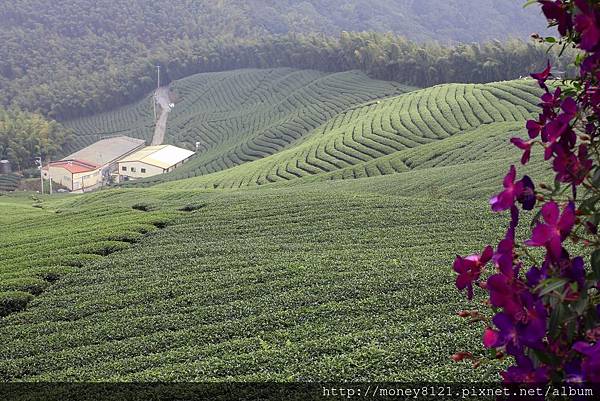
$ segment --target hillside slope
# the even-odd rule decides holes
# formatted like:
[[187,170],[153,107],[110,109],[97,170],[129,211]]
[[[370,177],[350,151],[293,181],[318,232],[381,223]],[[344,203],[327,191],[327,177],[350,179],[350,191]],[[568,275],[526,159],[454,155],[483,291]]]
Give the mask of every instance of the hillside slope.
[[[484,354],[479,328],[456,315],[458,311],[473,307],[455,289],[451,264],[455,255],[477,252],[503,235],[506,217],[490,212],[487,198],[499,189],[508,165],[518,161],[519,152],[508,143],[509,135],[522,134],[525,120],[537,112],[539,91],[529,79],[483,85],[450,84],[412,91],[398,85],[368,79],[361,73],[325,74],[312,71],[277,69],[199,75],[172,84],[180,98],[169,120],[168,141],[185,147],[200,141],[201,153],[176,172],[137,183],[151,187],[122,187],[81,195],[28,196],[19,193],[0,197],[0,223],[11,232],[0,239],[0,304],[0,381],[104,382],[188,381],[378,381],[483,382],[497,380],[497,366],[453,362],[450,355],[466,348],[477,356]],[[150,136],[150,105],[147,100],[118,111],[69,122],[78,133],[79,147],[107,133]],[[527,170],[536,179],[549,176],[536,154]]]
[[[21,311],[0,319],[0,376],[1,380],[64,381],[235,381],[359,380],[410,381],[415,380],[448,381],[460,376],[463,381],[493,380],[493,366],[474,370],[467,364],[454,364],[449,356],[458,349],[481,347],[476,327],[456,316],[456,311],[464,308],[464,300],[453,288],[451,261],[456,253],[470,252],[500,235],[499,218],[487,211],[486,202],[429,197],[424,191],[414,191],[407,198],[401,189],[402,173],[385,177],[301,185],[297,187],[207,191],[143,189],[112,190],[60,200],[44,199],[44,210],[28,208],[37,213],[5,216],[16,238],[34,238],[37,231],[43,232],[48,253],[52,244],[62,244],[60,259],[72,266]],[[116,207],[117,212],[94,237],[105,237],[113,229],[112,241],[132,239],[107,256],[87,255],[94,252],[83,235]],[[44,257],[18,261],[15,247],[11,257],[12,274],[0,275],[0,284],[11,279],[20,265],[19,277],[39,276]],[[150,234],[125,236],[128,224],[145,226],[159,214],[171,218],[167,226]],[[61,221],[77,226],[77,219],[86,219],[78,235],[61,235]],[[13,238],[1,237],[0,244],[5,251],[18,244]],[[375,179],[388,192],[376,193],[370,183]],[[153,212],[131,209],[145,203]],[[461,221],[460,234],[456,230],[456,221]]]
[[[188,177],[217,171],[272,154],[286,147],[331,118],[346,109],[378,98],[400,94],[412,89],[395,83],[370,79],[358,71],[330,74],[314,71],[282,68],[269,70],[244,70],[205,74],[199,74],[173,82],[172,89],[177,96],[176,106],[168,117],[166,142],[193,150],[198,141],[200,155],[177,172],[177,177]],[[151,101],[149,97],[136,103],[111,112],[69,121],[63,124],[76,132],[75,140],[68,147],[68,151],[79,149],[107,135],[126,135],[149,140],[153,131],[153,122]]]
[[411,169],[453,164],[488,158],[506,158],[516,154],[508,142],[511,133],[520,133],[526,119],[530,118],[537,109],[539,90],[529,79],[481,85],[463,84],[441,85],[374,102],[368,105],[351,108],[337,115],[292,146],[271,156],[233,168],[187,180],[173,181],[183,176],[179,174],[158,176],[145,183],[159,183],[167,180],[172,182],[163,185],[167,188],[228,188],[265,184],[278,181],[288,181],[307,176],[316,175],[327,178],[356,178],[407,171]]

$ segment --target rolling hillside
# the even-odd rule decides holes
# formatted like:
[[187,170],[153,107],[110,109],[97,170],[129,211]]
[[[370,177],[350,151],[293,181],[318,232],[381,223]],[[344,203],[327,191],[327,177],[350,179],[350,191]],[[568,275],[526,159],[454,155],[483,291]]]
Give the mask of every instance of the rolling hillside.
[[538,89],[529,81],[513,81],[504,83],[480,85],[456,84],[438,86],[350,108],[335,116],[283,151],[244,165],[188,180],[176,180],[189,175],[191,164],[172,174],[147,180],[152,183],[170,180],[164,187],[175,188],[228,188],[295,180],[300,177],[319,175],[329,178],[358,178],[406,171],[419,168],[456,164],[480,159],[482,150],[491,158],[511,156],[516,154],[506,139],[511,133],[520,132],[526,120],[536,111]]
[[[383,81],[373,80],[358,72],[328,74],[312,71],[285,69],[269,70],[240,70],[222,73],[199,74],[173,83],[172,88],[179,98],[167,124],[167,142],[191,149],[198,143],[198,155],[175,172],[131,183],[136,186],[163,184],[170,188],[230,188],[271,183],[318,175],[320,179],[360,178],[478,160],[477,152],[484,151],[494,159],[512,157],[518,153],[505,139],[509,134],[521,132],[525,121],[536,112],[540,91],[529,79],[487,84],[446,84],[420,90]],[[106,135],[122,134],[149,139],[152,132],[150,98],[108,113],[65,122],[77,134],[69,150],[80,148]],[[424,158],[423,154],[432,156],[432,160]]]
[[[519,154],[508,142],[510,134],[521,133],[525,120],[536,111],[538,90],[527,80],[480,85],[451,84],[416,90],[369,79],[360,73],[328,74],[283,69],[198,75],[173,84],[180,99],[169,121],[168,141],[184,146],[200,140],[203,152],[175,173],[143,182],[148,188],[126,186],[78,196],[28,197],[18,193],[0,198],[0,221],[12,234],[0,237],[0,257],[8,263],[0,269],[0,303],[6,316],[0,318],[0,379],[7,381],[332,381],[495,381],[496,366],[487,365],[475,370],[467,363],[454,363],[449,356],[462,349],[483,351],[479,327],[468,324],[455,313],[471,306],[456,292],[451,264],[455,255],[474,252],[503,235],[504,217],[490,212],[486,199],[499,188],[508,163],[517,163]],[[79,135],[78,144],[88,143],[105,131],[147,136],[148,101],[113,112],[68,123]],[[536,161],[527,170],[538,178],[549,174]]]
[[[358,71],[330,74],[315,71],[297,70],[283,68],[270,70],[241,70],[221,73],[199,74],[174,82],[171,87],[178,97],[176,106],[169,116],[167,124],[167,143],[192,149],[198,141],[200,156],[177,173],[180,178],[210,173],[273,154],[286,147],[344,110],[381,97],[397,95],[413,89],[395,83],[373,80]],[[76,139],[70,144],[68,151],[79,149],[105,136],[119,134],[145,139],[151,138],[153,130],[152,102],[149,97],[132,105],[107,113],[65,122],[64,125],[76,131]]]
[[[462,297],[454,291],[450,261],[456,252],[469,252],[500,234],[498,217],[488,212],[485,202],[430,197],[425,191],[405,197],[402,174],[377,178],[313,184],[282,188],[206,192],[147,189],[112,190],[78,197],[42,200],[43,209],[33,208],[27,199],[13,199],[15,207],[24,208],[20,218],[8,223],[17,237],[0,239],[1,249],[15,249],[8,257],[12,267],[0,277],[0,282],[16,290],[16,275],[43,284],[24,310],[0,319],[1,380],[78,381],[335,380],[450,380],[459,376],[464,380],[492,379],[493,368],[472,369],[469,365],[453,363],[449,357],[457,348],[478,348],[477,329],[454,314],[465,306]],[[19,244],[44,236],[39,256],[21,261]],[[66,267],[53,271],[60,279],[51,282],[39,266],[48,266],[44,253],[56,255]],[[80,224],[78,231],[65,237],[56,226]],[[155,229],[159,216],[170,217],[165,228]],[[388,193],[375,193],[371,179],[388,189]],[[103,250],[86,241],[102,239]],[[141,235],[134,226],[153,228]],[[461,236],[456,236],[456,221],[461,221]],[[151,212],[139,210],[142,202]],[[117,209],[106,221],[107,211]]]

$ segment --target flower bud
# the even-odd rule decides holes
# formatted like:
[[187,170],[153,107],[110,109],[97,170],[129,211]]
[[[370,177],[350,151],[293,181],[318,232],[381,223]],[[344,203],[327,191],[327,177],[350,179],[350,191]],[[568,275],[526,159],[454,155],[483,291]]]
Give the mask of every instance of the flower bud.
[[539,194],[537,194],[536,197],[537,200],[541,202],[544,202],[545,201],[545,197],[543,195]]
[[465,318],[471,316],[471,312],[464,310],[458,312],[458,316]]
[[451,357],[453,361],[458,362],[459,362],[465,359],[472,359],[473,357],[471,353],[469,352],[459,352],[457,353],[456,353]]

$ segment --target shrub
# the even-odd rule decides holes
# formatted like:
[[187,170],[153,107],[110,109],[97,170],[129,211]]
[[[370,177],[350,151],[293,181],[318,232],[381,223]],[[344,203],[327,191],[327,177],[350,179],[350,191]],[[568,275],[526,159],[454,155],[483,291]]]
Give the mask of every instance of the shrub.
[[25,308],[28,302],[29,302],[33,299],[33,295],[29,293],[21,291],[9,291],[7,292],[0,292],[0,316],[6,316],[11,313],[19,311]]

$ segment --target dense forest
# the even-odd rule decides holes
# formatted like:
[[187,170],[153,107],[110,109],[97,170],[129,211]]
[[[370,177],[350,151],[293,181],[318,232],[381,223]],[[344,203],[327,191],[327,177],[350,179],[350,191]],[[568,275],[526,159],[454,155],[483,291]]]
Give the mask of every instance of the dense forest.
[[[34,112],[58,119],[66,119],[110,109],[130,102],[147,93],[155,84],[154,65],[163,65],[169,80],[195,73],[250,67],[278,67],[285,66],[333,71],[360,69],[377,78],[395,80],[420,87],[443,82],[479,82],[515,78],[544,63],[546,57],[542,48],[516,41],[489,41],[484,44],[459,44],[455,42],[515,36],[526,37],[526,31],[544,27],[535,11],[521,12],[521,1],[470,0],[467,8],[464,0],[445,1],[383,0],[338,2],[331,0],[294,1],[255,0],[246,2],[221,0],[216,2],[184,0],[161,2],[113,0],[75,0],[50,2],[39,0],[17,0],[0,4],[0,78],[1,104]],[[395,33],[338,33],[342,30],[388,30]],[[447,45],[418,41],[434,38]],[[507,18],[513,18],[511,32],[507,32]]]
[[16,110],[6,110],[0,109],[0,159],[8,159],[16,170],[20,170],[35,166],[34,157],[41,156],[43,160],[52,159],[61,154],[64,144],[70,140],[71,131],[54,121],[47,121],[43,116]]

